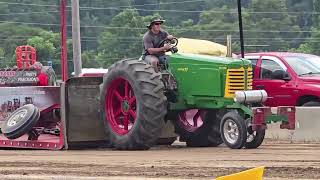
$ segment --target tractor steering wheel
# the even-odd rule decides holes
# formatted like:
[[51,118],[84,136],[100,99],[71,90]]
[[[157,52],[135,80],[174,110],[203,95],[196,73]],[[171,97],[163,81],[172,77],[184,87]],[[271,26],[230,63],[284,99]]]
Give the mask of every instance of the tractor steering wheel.
[[159,44],[159,45],[158,49],[159,48],[164,46],[164,44],[168,44],[172,45],[172,47],[169,51],[172,49],[177,47],[178,43],[178,39],[176,38],[172,38],[174,39],[169,40],[171,39],[166,39],[162,40]]

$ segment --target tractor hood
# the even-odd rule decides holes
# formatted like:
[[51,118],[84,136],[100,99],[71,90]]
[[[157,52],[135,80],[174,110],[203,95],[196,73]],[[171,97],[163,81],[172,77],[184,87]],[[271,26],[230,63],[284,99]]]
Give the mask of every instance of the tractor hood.
[[218,66],[230,68],[235,68],[235,69],[243,67],[246,68],[250,66],[251,66],[251,62],[245,59],[238,59],[226,57],[221,57],[205,55],[193,54],[187,54],[183,53],[185,54],[172,54],[170,57],[170,61],[175,61],[177,64],[180,60],[181,63],[200,64],[215,64]]

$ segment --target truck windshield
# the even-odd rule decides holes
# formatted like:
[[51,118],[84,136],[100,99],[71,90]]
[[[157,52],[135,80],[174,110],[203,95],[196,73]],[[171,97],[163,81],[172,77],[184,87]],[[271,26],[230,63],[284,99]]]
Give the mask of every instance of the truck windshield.
[[290,66],[296,73],[297,75],[301,76],[308,75],[319,74],[320,76],[320,57],[316,56],[287,56],[283,58],[286,60],[286,61]]

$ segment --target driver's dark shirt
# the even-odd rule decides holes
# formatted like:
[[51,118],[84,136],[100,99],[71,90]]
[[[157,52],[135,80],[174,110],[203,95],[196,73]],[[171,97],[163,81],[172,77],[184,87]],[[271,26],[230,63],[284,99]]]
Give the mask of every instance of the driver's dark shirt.
[[[143,45],[144,49],[143,54],[148,55],[150,54],[147,51],[148,48],[159,48],[161,41],[165,40],[169,34],[165,31],[163,30],[159,30],[161,31],[157,34],[155,34],[150,30],[146,32],[143,37]],[[164,52],[161,52],[157,54],[153,54],[156,56],[161,56],[165,54]]]

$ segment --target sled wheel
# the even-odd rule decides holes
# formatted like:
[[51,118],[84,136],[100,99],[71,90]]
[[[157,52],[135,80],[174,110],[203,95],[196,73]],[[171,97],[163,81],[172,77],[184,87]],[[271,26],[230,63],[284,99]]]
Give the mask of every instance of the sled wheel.
[[7,118],[3,124],[2,128],[1,128],[4,135],[6,137],[9,139],[16,139],[20,137],[29,132],[32,128],[37,122],[40,117],[40,112],[38,108],[31,104],[28,104],[21,107],[16,110]]
[[163,90],[163,85],[160,79],[160,74],[155,72],[153,67],[143,62],[135,60],[124,60],[118,62],[112,66],[104,77],[101,94],[101,100],[105,122],[105,128],[110,140],[111,145],[117,149],[124,150],[141,150],[148,149],[157,143],[158,138],[164,125],[164,117],[167,111],[166,100]]
[[245,145],[247,138],[247,130],[245,121],[236,111],[232,111],[227,113],[222,117],[220,128],[222,138],[224,143],[230,148],[233,149],[240,149]]

